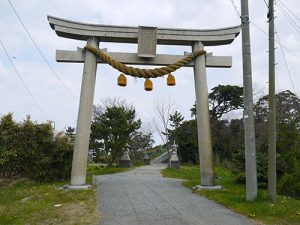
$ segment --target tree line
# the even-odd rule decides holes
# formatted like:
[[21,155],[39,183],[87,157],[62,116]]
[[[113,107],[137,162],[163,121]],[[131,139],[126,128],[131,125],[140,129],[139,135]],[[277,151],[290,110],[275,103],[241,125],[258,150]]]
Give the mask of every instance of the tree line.
[[[0,118],[0,178],[11,179],[27,178],[32,180],[41,181],[47,181],[66,180],[70,178],[74,143],[75,141],[75,128],[69,127],[63,132],[56,132],[50,120],[43,123],[34,122],[28,115],[23,122],[16,122],[13,118],[13,114],[9,113]],[[151,132],[144,132],[140,129],[142,124],[141,120],[137,118],[134,107],[121,100],[113,99],[108,99],[102,104],[94,106],[93,119],[91,122],[91,129],[89,151],[89,161],[96,163],[106,163],[110,166],[117,163],[125,151],[129,151],[131,157],[134,162],[141,162],[146,149],[151,148],[154,142]]]
[[69,178],[71,170],[73,147],[71,139],[63,132],[56,132],[50,121],[43,123],[38,123],[31,120],[30,116],[27,116],[25,120],[21,122],[14,121],[12,113],[0,117],[0,178],[13,179],[26,178],[38,181],[51,181],[64,180]]
[[[212,89],[209,95],[209,102],[212,137],[212,144],[215,164],[220,164],[232,170],[236,175],[237,182],[245,182],[244,135],[244,126],[242,117],[230,119],[229,112],[243,108],[243,87],[226,85],[220,85]],[[276,96],[277,112],[276,124],[277,126],[277,180],[279,193],[285,194],[300,198],[300,100],[295,94],[288,90],[279,92]],[[196,117],[196,109],[195,105],[191,109],[191,115],[195,119],[188,120],[184,120],[181,114],[177,112],[170,116],[171,126],[168,133],[169,139],[171,141],[175,140],[179,147],[179,154],[180,160],[184,163],[199,163],[198,143]],[[257,162],[258,182],[260,188],[267,188],[267,162],[268,140],[268,94],[258,99],[254,106],[257,156]]]

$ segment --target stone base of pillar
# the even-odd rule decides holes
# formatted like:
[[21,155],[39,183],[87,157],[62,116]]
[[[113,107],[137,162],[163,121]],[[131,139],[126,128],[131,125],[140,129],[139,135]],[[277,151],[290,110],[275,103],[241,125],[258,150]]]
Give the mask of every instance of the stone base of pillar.
[[132,167],[132,164],[130,160],[120,160],[119,163],[119,168],[128,168]]
[[149,159],[144,159],[144,165],[150,165],[150,159],[148,158]]
[[223,188],[223,187],[219,185],[209,186],[197,185],[195,186],[191,189],[196,190],[222,190]]
[[128,168],[132,167],[132,163],[130,159],[129,155],[127,151],[125,151],[123,156],[119,161],[119,167],[122,168]]
[[178,161],[171,161],[170,164],[170,168],[180,169],[180,162]]
[[62,187],[58,189],[74,190],[86,190],[91,188],[93,186],[86,184],[82,185],[65,185]]

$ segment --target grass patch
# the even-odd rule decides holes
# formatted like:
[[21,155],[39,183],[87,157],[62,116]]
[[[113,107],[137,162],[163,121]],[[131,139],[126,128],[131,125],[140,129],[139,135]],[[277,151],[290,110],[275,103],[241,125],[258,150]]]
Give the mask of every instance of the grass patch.
[[[216,191],[206,190],[197,190],[195,192],[223,205],[237,212],[245,215],[250,218],[263,222],[266,224],[287,225],[300,225],[300,201],[284,196],[278,196],[278,203],[273,204],[268,200],[268,196],[266,190],[260,190],[256,200],[252,202],[247,202],[245,198],[245,185],[237,184],[235,181],[234,175],[228,170],[221,168],[215,168],[215,174],[218,178],[216,181],[218,185],[222,185],[224,189]],[[169,168],[162,170],[163,177],[167,177],[184,179],[183,184],[184,185],[190,188],[200,183],[200,173],[199,166],[183,166],[178,170]]]
[[95,189],[85,190],[61,190],[57,189],[65,184],[61,182],[53,183],[31,183],[17,182],[8,187],[2,187],[0,191],[0,225],[21,225],[25,224],[28,225],[59,224],[63,225],[76,224],[97,224],[99,217],[96,211]]
[[[94,225],[99,224],[99,220],[100,216],[96,209],[96,203],[95,190],[94,188],[87,190],[59,190],[58,188],[66,184],[66,182],[42,183],[31,182],[27,180],[12,183],[3,181],[0,180],[0,225],[84,225]],[[130,169],[116,168],[104,168],[100,166],[90,166],[89,164],[87,174],[87,183],[91,184],[92,179],[92,175],[98,175],[109,174],[127,171]]]
[[133,169],[135,167],[128,168],[110,167],[106,167],[101,165],[97,165],[93,164],[94,165],[88,165],[87,170],[87,179],[86,179],[88,184],[91,184],[92,182],[92,176],[95,175],[101,175],[112,174],[116,173],[125,172]]

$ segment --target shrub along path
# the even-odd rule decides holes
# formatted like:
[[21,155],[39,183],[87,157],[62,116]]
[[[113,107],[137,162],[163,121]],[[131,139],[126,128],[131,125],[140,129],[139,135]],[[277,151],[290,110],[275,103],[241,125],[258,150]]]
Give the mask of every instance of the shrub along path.
[[102,215],[100,225],[151,225],[155,224],[162,225],[205,225],[209,224],[216,225],[248,225],[253,224],[250,220],[245,217],[231,211],[218,204],[203,197],[193,194],[191,190],[181,185],[182,180],[167,178],[163,178],[160,171],[166,166],[162,164],[155,164],[148,166],[140,167],[128,172],[118,174],[98,176],[96,177],[97,193],[98,207]]

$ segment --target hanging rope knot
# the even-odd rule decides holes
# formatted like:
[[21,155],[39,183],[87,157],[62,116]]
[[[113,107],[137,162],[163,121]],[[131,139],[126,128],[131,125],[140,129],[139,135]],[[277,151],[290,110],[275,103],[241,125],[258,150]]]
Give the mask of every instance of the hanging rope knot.
[[109,56],[99,49],[88,45],[87,45],[83,48],[93,53],[114,68],[118,70],[122,73],[135,77],[142,78],[154,78],[161,77],[165,75],[167,75],[188,64],[197,57],[201,55],[205,55],[206,51],[205,50],[201,50],[194,52],[190,54],[184,58],[176,62],[165,67],[163,67],[152,69],[142,69],[129,66],[115,60]]

